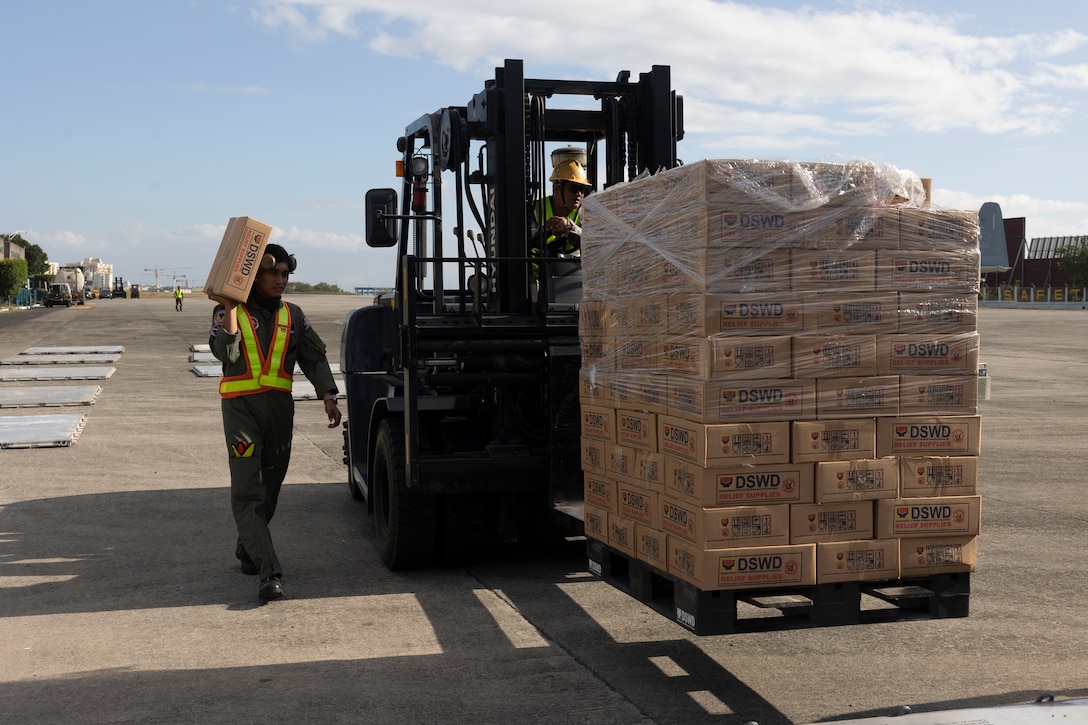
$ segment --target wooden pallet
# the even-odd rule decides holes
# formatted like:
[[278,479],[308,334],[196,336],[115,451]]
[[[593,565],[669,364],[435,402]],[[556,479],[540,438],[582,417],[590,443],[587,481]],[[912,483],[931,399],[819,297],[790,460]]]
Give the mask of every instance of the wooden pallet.
[[[587,544],[588,566],[591,572],[698,635],[712,635],[806,627],[837,626],[914,618],[948,618],[969,616],[970,573],[943,574],[885,581],[847,582],[799,587],[725,591],[705,591],[596,540],[589,539]],[[893,606],[863,607],[863,597],[870,597]]]

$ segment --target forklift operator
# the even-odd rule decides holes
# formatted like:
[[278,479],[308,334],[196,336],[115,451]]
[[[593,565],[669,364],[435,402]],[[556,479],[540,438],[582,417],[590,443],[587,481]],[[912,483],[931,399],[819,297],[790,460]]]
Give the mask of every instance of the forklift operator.
[[585,196],[591,189],[585,169],[578,161],[569,159],[556,164],[549,179],[553,184],[552,194],[535,203],[530,220],[530,243],[532,256],[566,257],[570,258],[580,256],[581,230],[581,205]]

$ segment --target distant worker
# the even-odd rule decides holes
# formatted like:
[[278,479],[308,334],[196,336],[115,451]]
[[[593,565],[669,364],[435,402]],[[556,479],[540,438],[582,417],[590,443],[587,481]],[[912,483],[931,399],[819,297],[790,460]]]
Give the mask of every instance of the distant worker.
[[[567,159],[556,164],[549,178],[553,185],[551,195],[534,203],[530,221],[530,244],[532,256],[563,257],[571,258],[580,256],[581,229],[581,207],[584,197],[592,190],[584,166],[575,159]],[[534,265],[534,275],[538,275],[538,271]]]
[[175,303],[175,307],[176,311],[182,311],[183,303],[183,293],[180,286],[176,286],[174,293]]
[[265,601],[282,597],[282,568],[275,552],[269,528],[290,461],[294,410],[291,379],[297,363],[322,400],[330,429],[341,425],[341,413],[336,404],[338,392],[326,355],[326,347],[299,306],[281,299],[290,274],[296,269],[295,258],[277,244],[268,244],[246,303],[242,304],[206,289],[207,296],[220,304],[214,310],[209,342],[214,356],[222,362],[221,405],[231,482],[231,503],[237,530],[235,557],[240,560],[243,574],[259,574],[258,596]]

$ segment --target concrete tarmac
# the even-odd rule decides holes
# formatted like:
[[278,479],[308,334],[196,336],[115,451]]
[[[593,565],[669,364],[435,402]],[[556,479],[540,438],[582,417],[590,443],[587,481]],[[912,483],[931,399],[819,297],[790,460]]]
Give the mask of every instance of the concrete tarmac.
[[[968,618],[911,618],[838,627],[767,627],[739,634],[698,637],[587,571],[584,542],[567,540],[543,551],[511,551],[471,566],[406,573],[389,573],[376,557],[372,520],[347,491],[340,430],[328,430],[319,401],[298,402],[293,461],[272,531],[284,568],[285,599],[263,605],[257,598],[257,581],[237,568],[216,379],[193,375],[189,344],[206,342],[213,303],[195,295],[176,313],[172,299],[96,299],[83,307],[23,310],[0,314],[0,359],[34,346],[124,345],[124,352],[94,405],[70,409],[4,409],[0,417],[82,411],[87,425],[72,447],[0,450],[0,723],[308,722],[516,723],[812,723],[888,714],[904,704],[916,711],[1026,703],[1047,692],[1062,699],[1088,696],[1088,610],[1079,603],[1088,586],[1085,415],[1088,312],[982,308],[982,356],[992,378],[992,399],[981,403],[983,524]],[[337,359],[343,315],[362,301],[355,296],[299,296],[301,304]]]

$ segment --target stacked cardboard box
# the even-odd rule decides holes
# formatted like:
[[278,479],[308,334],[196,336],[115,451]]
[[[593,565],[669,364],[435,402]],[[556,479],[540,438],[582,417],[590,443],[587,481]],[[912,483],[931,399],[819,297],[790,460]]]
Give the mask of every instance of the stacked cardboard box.
[[707,160],[619,186],[586,198],[583,245],[584,299],[580,308],[583,363],[581,374],[582,447],[588,535],[703,589],[751,589],[856,580],[881,580],[973,569],[980,516],[977,484],[980,431],[977,404],[978,215],[929,207],[919,178],[888,165]]

